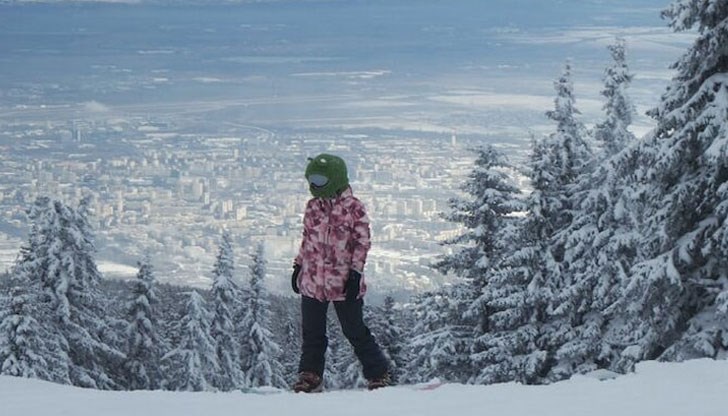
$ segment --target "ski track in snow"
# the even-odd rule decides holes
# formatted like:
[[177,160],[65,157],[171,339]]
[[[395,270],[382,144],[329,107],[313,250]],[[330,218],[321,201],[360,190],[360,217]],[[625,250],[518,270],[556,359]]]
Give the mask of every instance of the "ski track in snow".
[[13,377],[0,377],[0,413],[4,416],[29,416],[70,415],[78,416],[149,415],[209,415],[312,415],[319,416],[396,415],[439,416],[445,414],[461,416],[512,416],[516,415],[561,416],[600,416],[625,415],[694,416],[725,415],[728,408],[728,362],[704,359],[680,363],[645,362],[638,365],[636,373],[604,381],[589,376],[577,376],[568,381],[545,386],[525,386],[513,383],[485,386],[448,384],[430,391],[419,391],[405,386],[388,388],[375,391],[333,391],[321,394],[296,394],[287,392],[269,395],[234,393],[138,392],[115,392],[90,390]]

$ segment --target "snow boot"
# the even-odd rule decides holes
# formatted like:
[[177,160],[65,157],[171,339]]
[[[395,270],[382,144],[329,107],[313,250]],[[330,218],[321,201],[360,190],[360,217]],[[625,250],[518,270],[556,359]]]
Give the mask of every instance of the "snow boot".
[[323,389],[323,381],[322,377],[315,373],[311,372],[304,371],[299,374],[299,378],[297,382],[293,385],[293,391],[297,393],[302,392],[306,393],[310,393],[321,392]]
[[391,385],[391,379],[389,373],[384,373],[381,377],[373,378],[368,380],[368,387],[367,385],[368,390],[373,390],[389,386]]

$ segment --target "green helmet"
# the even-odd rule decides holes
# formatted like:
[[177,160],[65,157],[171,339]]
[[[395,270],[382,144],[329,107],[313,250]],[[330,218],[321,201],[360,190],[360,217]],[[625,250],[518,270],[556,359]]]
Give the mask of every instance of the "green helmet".
[[314,158],[310,158],[305,172],[305,176],[309,184],[310,191],[313,196],[319,198],[334,198],[338,194],[349,186],[349,183],[346,164],[340,157],[328,154],[320,154]]

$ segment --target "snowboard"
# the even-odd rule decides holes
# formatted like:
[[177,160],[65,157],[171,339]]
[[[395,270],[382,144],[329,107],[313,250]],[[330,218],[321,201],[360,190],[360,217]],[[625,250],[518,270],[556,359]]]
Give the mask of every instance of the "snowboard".
[[[434,379],[427,382],[410,385],[395,385],[381,388],[376,390],[385,390],[393,388],[398,389],[406,389],[418,391],[432,391],[446,384],[438,379]],[[245,394],[268,395],[272,395],[289,392],[289,393],[293,393],[293,391],[271,387],[256,387],[243,389],[240,391]],[[349,391],[370,391],[365,387],[361,388],[332,390],[325,390],[315,393],[300,393],[303,394],[313,394],[331,392],[338,391],[336,392]]]
[[436,389],[446,384],[436,378],[428,382],[407,386],[413,390],[424,391],[430,391]]
[[240,391],[245,394],[268,395],[273,395],[283,393],[289,391],[283,389],[272,387],[253,387],[249,388],[241,389]]

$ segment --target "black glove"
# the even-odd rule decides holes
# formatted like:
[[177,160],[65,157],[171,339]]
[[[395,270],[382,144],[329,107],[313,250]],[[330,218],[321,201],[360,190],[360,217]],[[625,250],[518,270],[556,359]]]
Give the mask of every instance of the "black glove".
[[361,274],[357,271],[353,269],[349,271],[347,280],[344,286],[344,292],[346,296],[346,302],[353,302],[357,300],[360,290],[360,286]]
[[297,294],[301,293],[300,292],[297,282],[298,276],[299,275],[301,270],[301,266],[298,264],[294,264],[293,269],[293,271],[291,279],[292,290]]

